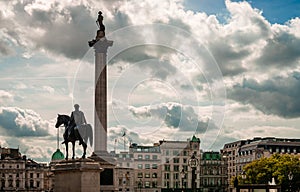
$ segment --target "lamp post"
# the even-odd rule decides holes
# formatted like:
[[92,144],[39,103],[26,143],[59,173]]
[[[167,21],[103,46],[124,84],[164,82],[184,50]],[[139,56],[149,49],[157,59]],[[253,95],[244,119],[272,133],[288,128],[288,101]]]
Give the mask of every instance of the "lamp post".
[[183,168],[181,172],[180,171],[181,179],[181,184],[182,192],[183,192],[183,187],[184,183],[183,182],[185,177],[185,173]]
[[196,192],[196,181],[195,183],[196,177],[195,172],[199,162],[197,158],[195,157],[195,153],[193,153],[193,154],[190,159],[189,158],[188,164],[192,169],[192,191],[195,192]]
[[289,191],[293,191],[290,189],[292,188],[291,185],[293,178],[293,173],[290,171],[288,175],[289,183]]

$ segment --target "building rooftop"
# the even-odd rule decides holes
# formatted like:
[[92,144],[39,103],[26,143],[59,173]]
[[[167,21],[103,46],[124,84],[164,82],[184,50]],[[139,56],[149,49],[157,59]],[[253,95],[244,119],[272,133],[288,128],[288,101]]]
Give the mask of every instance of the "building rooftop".
[[204,152],[202,156],[202,159],[205,160],[221,160],[221,154],[218,152]]

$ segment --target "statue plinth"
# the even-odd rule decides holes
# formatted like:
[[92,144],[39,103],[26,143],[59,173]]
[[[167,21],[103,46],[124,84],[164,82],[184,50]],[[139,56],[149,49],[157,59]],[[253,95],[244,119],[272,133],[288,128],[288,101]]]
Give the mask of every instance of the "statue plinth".
[[62,161],[56,164],[55,165],[52,170],[54,173],[54,191],[62,191],[83,192],[100,192],[100,173],[102,170],[99,163],[92,160],[86,159],[82,160],[78,160]]

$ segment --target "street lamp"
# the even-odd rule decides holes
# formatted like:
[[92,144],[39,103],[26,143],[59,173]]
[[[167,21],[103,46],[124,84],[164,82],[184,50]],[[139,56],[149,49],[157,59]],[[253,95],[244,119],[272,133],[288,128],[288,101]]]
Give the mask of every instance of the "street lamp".
[[188,164],[192,169],[192,191],[195,192],[196,192],[196,181],[195,183],[196,177],[195,172],[199,162],[197,158],[195,157],[195,153],[193,153],[193,154],[190,159],[189,158]]
[[185,172],[183,168],[181,172],[180,171],[181,179],[181,184],[182,192],[183,192],[183,185],[184,185],[183,181],[185,177]]
[[291,185],[293,178],[293,173],[290,171],[288,175],[289,183],[289,187],[291,192],[292,190],[291,189]]

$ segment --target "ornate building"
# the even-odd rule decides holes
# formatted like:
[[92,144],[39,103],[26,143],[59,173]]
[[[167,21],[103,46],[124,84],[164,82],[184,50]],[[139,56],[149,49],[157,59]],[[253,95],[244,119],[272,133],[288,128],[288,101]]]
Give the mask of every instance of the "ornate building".
[[226,159],[222,156],[220,152],[205,152],[201,154],[200,173],[200,191],[206,192],[215,191],[220,191],[218,192],[224,191],[228,188],[227,173],[227,163]]
[[[192,154],[195,154],[196,158],[200,160],[200,139],[193,136],[192,139],[188,139],[187,141],[160,141],[161,154],[162,174],[162,189],[165,189],[165,191],[170,188],[180,189],[183,188],[192,188],[191,177],[192,179],[192,171],[188,164],[189,159],[191,158]],[[199,188],[199,175],[200,169],[197,165],[196,172],[196,187]]]
[[225,144],[222,150],[222,155],[227,157],[228,171],[228,182],[230,182],[233,176],[240,175],[243,171],[243,167],[254,160],[258,159],[262,157],[270,157],[273,153],[286,154],[293,154],[297,155],[300,154],[300,139],[277,138],[273,137],[268,137],[262,138],[257,136],[256,138],[244,140],[240,140],[235,142]]
[[0,147],[0,152],[1,155],[0,164],[1,167],[0,172],[1,179],[0,186],[1,191],[44,191],[44,173],[46,165],[38,163],[30,159],[27,159],[26,156],[21,156],[19,149],[5,148]]

